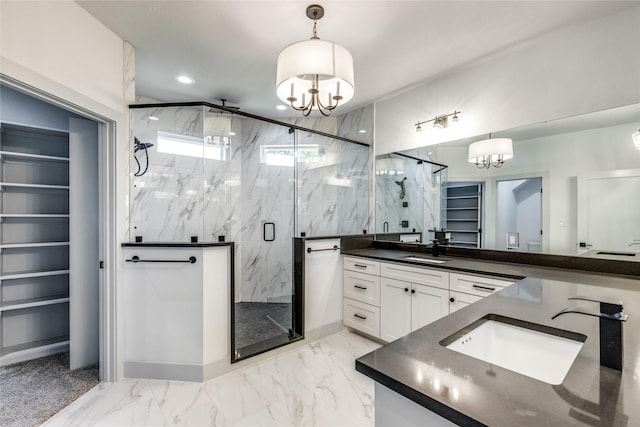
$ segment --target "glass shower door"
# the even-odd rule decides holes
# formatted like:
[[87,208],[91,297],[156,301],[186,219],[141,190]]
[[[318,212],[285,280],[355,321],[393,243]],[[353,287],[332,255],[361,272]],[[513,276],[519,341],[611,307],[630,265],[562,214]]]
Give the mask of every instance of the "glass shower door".
[[251,120],[243,120],[242,128],[241,165],[241,234],[237,248],[239,267],[235,285],[233,342],[234,359],[239,360],[285,344],[296,338],[294,323],[294,303],[292,260],[292,240],[294,233],[294,202],[296,154],[295,133],[289,133],[289,129],[277,125]]

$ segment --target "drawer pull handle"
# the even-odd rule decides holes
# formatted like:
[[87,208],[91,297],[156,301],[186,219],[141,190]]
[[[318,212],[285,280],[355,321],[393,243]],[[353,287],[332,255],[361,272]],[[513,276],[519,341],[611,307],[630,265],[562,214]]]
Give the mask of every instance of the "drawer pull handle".
[[492,287],[482,286],[477,284],[473,284],[473,288],[481,291],[492,292],[496,290],[496,289]]
[[368,319],[367,318],[367,317],[356,313],[355,315],[354,313],[354,317],[364,320]]
[[354,267],[363,268],[367,268],[367,265],[361,264],[354,264]]
[[357,285],[354,285],[354,289],[355,288],[363,290],[365,290],[368,288],[366,287],[361,286]]

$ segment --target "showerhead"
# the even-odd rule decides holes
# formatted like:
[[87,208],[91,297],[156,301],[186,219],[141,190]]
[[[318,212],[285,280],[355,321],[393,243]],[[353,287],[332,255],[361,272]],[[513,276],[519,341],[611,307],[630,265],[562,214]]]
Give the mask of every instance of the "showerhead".
[[145,150],[153,146],[155,144],[149,143],[141,143],[137,137],[134,137],[134,153],[144,149]]

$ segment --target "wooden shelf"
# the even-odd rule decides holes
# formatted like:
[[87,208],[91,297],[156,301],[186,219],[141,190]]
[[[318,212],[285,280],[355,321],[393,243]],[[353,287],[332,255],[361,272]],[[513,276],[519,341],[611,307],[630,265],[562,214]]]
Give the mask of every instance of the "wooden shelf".
[[10,187],[28,189],[54,190],[69,190],[70,187],[67,185],[61,185],[39,184],[15,183],[4,182],[0,182],[0,187]]
[[39,161],[52,162],[69,163],[69,157],[62,157],[45,155],[37,154],[24,153],[9,151],[0,151],[0,159],[4,160],[7,159],[12,159],[24,161]]
[[59,242],[50,242],[28,243],[20,243],[4,244],[0,244],[0,249],[13,249],[28,248],[47,247],[64,246],[68,246],[71,244],[67,241],[63,241]]
[[23,279],[27,278],[44,277],[52,276],[69,274],[71,270],[65,269],[61,270],[39,271],[20,272],[5,274],[0,275],[0,281],[7,280]]
[[60,296],[40,297],[14,301],[0,304],[0,312],[4,312],[23,309],[47,306],[59,304],[68,303],[70,299],[69,300],[69,296],[62,295]]

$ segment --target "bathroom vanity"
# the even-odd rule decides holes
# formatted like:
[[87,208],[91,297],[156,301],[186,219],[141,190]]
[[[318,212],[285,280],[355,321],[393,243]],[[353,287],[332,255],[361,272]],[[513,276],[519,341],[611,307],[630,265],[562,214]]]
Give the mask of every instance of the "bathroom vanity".
[[[640,281],[633,277],[523,264],[480,260],[455,256],[433,257],[422,252],[383,249],[374,247],[354,248],[344,244],[345,274],[349,274],[349,258],[382,265],[392,265],[400,269],[422,269],[430,275],[438,271],[449,276],[449,296],[453,292],[451,276],[462,276],[504,280],[510,277],[514,284],[502,287],[461,310],[449,309],[449,313],[356,360],[356,370],[375,380],[376,425],[433,426],[462,425],[482,426],[615,425],[637,425],[640,421],[640,386],[636,378],[640,365],[640,340],[636,332],[640,326]],[[600,365],[599,318],[569,313],[552,320],[554,315],[568,307],[581,307],[586,311],[599,314],[598,302],[569,300],[576,296],[595,300],[621,300],[627,319],[623,326],[624,366],[622,372]],[[497,344],[480,330],[480,326],[496,326],[516,329],[515,338]],[[520,339],[524,332],[538,335],[542,343],[522,350],[520,344],[525,344],[533,338]],[[424,267],[406,257],[416,257],[438,262],[423,261]],[[473,342],[482,351],[474,355]],[[379,318],[384,324],[384,310]]]

